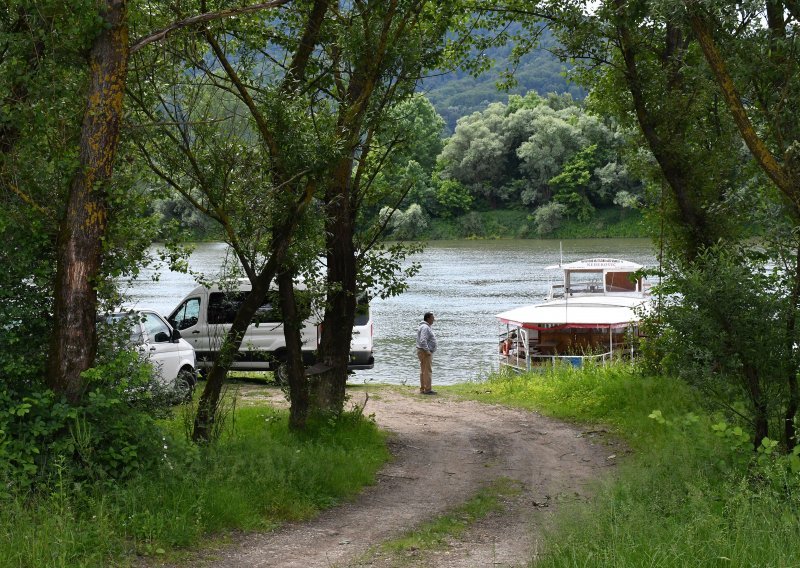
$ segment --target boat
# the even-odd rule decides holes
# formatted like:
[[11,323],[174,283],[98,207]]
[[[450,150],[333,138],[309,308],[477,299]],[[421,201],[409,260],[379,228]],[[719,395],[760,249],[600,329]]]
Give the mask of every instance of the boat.
[[590,360],[603,362],[622,357],[632,357],[640,333],[638,324],[650,307],[649,285],[641,275],[642,265],[630,261],[612,258],[591,258],[569,263],[549,266],[546,270],[561,270],[564,278],[551,286],[544,302],[515,308],[496,315],[501,328],[499,354],[500,366],[522,371],[542,366],[563,363],[579,366]]

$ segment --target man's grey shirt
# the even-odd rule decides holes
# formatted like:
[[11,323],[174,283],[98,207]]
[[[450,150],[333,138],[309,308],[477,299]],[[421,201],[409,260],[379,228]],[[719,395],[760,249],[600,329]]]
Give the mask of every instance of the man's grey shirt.
[[430,325],[423,320],[418,327],[416,344],[417,348],[431,352],[431,353],[435,352],[437,347],[435,335]]

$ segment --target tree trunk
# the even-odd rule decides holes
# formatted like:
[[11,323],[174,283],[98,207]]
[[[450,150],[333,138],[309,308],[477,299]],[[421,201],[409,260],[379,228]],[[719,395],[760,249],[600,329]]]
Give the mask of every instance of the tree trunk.
[[85,388],[80,375],[93,364],[96,353],[97,281],[101,266],[103,239],[106,233],[108,209],[106,185],[111,177],[118,144],[127,72],[128,38],[126,0],[107,0],[102,15],[106,26],[96,39],[90,53],[90,84],[80,140],[79,167],[70,187],[66,212],[61,222],[58,236],[54,312],[55,327],[51,341],[48,364],[48,386],[74,403],[79,401]]
[[353,159],[342,159],[338,165],[326,198],[328,206],[328,219],[326,223],[327,245],[327,280],[329,288],[320,349],[320,361],[330,369],[313,381],[313,397],[316,408],[323,412],[341,413],[344,405],[352,330],[355,316],[357,283],[356,278],[357,267],[353,241],[354,221],[350,205]]
[[[696,207],[692,198],[691,175],[686,168],[686,159],[672,148],[683,147],[676,140],[664,140],[659,134],[659,119],[651,113],[644,92],[644,88],[637,61],[638,55],[636,46],[629,28],[623,20],[625,4],[622,0],[617,1],[621,14],[616,27],[625,67],[625,80],[631,95],[637,120],[650,149],[675,197],[683,223],[688,231],[689,241],[685,258],[690,261],[697,257],[697,253],[712,242],[714,237],[708,232],[708,223],[702,210]],[[671,28],[667,33],[667,45],[674,49],[674,32]],[[678,87],[671,79],[669,88],[677,91]]]
[[293,209],[286,212],[287,217],[279,229],[274,231],[268,262],[258,274],[250,276],[251,290],[246,299],[240,306],[209,373],[198,406],[192,437],[195,442],[209,442],[213,439],[215,423],[222,390],[227,373],[238,354],[244,335],[256,311],[264,302],[274,277],[285,261],[291,240],[302,212],[313,197],[315,184],[307,184],[303,198],[293,204]]
[[747,389],[753,404],[754,446],[754,450],[760,446],[764,438],[768,438],[768,405],[761,387],[758,373],[756,369],[750,365],[745,365],[743,370]]
[[239,308],[229,330],[223,339],[219,352],[207,376],[206,383],[199,402],[192,437],[195,442],[208,442],[213,439],[215,422],[217,418],[222,388],[227,373],[237,355],[245,333],[257,309],[264,303],[278,263],[270,261],[265,268],[252,283],[251,291]]
[[305,429],[309,408],[309,394],[303,359],[301,341],[301,334],[302,318],[298,313],[292,276],[289,271],[284,270],[277,276],[287,355],[286,365],[287,369],[290,404],[289,428],[298,431]]

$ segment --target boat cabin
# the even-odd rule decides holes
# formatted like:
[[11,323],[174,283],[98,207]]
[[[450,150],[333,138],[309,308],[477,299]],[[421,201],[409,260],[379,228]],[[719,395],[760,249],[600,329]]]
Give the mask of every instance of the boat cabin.
[[546,268],[563,270],[562,283],[552,285],[546,301],[539,304],[519,307],[496,315],[501,327],[499,353],[500,365],[526,371],[537,366],[562,362],[578,366],[588,359],[604,361],[623,356],[632,356],[636,339],[639,335],[638,322],[649,306],[647,286],[639,272],[642,266],[632,262],[617,259],[594,258]]
[[561,265],[546,266],[546,270],[559,270],[563,272],[563,279],[562,283],[551,285],[548,299],[552,299],[577,294],[606,294],[610,293],[645,294],[645,281],[638,273],[643,267],[639,264],[624,260],[607,258],[592,258]]

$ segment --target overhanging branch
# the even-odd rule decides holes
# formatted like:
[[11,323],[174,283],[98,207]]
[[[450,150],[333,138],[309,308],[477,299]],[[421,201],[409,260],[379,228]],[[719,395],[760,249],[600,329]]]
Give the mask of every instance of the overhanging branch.
[[263,10],[277,8],[286,4],[291,0],[272,0],[272,1],[214,12],[210,12],[194,16],[175,22],[168,26],[143,37],[135,41],[130,48],[131,55],[148,44],[164,40],[171,33],[178,30],[195,25],[230,17],[251,13]]

